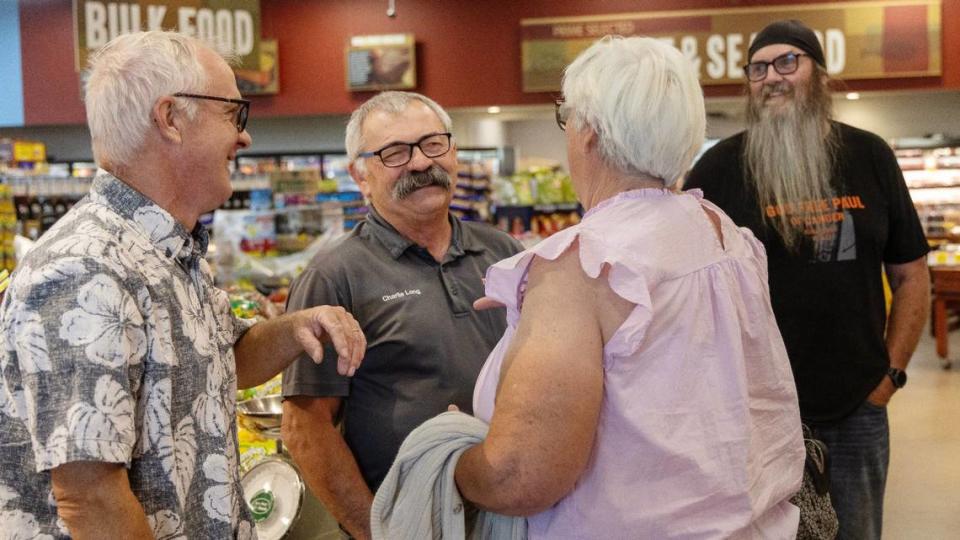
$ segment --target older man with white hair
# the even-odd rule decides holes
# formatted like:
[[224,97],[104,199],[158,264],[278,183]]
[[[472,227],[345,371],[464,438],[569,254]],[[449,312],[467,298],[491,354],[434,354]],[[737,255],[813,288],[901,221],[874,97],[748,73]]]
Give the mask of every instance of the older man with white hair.
[[214,287],[210,269],[203,259],[209,238],[197,217],[220,206],[232,194],[228,166],[238,150],[252,144],[245,128],[249,103],[240,97],[231,68],[215,51],[195,39],[172,33],[147,32],[121,36],[106,45],[92,60],[85,97],[95,157],[100,166],[89,195],[49,230],[19,265],[2,305],[0,413],[0,532],[26,538],[250,538],[255,532],[239,483],[235,414],[235,390],[264,382],[305,351],[318,363],[330,342],[338,372],[350,376],[359,366],[366,344],[357,322],[340,307],[319,307],[257,324],[234,317],[226,293]]

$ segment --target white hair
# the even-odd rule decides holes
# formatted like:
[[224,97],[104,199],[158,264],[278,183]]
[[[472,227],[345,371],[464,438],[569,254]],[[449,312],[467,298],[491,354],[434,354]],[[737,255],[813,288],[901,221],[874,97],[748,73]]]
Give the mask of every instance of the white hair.
[[358,161],[357,158],[364,144],[363,138],[362,127],[366,119],[372,112],[381,111],[396,115],[400,114],[408,107],[411,102],[418,101],[425,105],[434,112],[447,132],[452,131],[452,122],[449,116],[442,107],[433,100],[419,93],[394,91],[386,91],[378,94],[367,101],[354,111],[351,115],[346,128],[345,144],[348,157],[362,171],[364,170],[363,161]]
[[[173,32],[150,31],[122,35],[110,41],[91,58],[85,84],[85,102],[94,155],[99,164],[130,165],[142,146],[151,124],[151,110],[159,98],[179,92],[201,93],[206,87],[207,75],[198,57],[200,48],[210,48],[198,39]],[[194,119],[198,109],[194,100],[180,99],[177,104],[185,113],[188,119]]]
[[566,106],[573,110],[571,120],[579,130],[586,124],[598,134],[601,154],[609,165],[630,174],[643,174],[662,179],[666,187],[672,187],[688,169],[705,136],[705,113],[703,95],[693,66],[677,49],[653,38],[608,36],[595,43],[583,52],[566,68],[562,85]]

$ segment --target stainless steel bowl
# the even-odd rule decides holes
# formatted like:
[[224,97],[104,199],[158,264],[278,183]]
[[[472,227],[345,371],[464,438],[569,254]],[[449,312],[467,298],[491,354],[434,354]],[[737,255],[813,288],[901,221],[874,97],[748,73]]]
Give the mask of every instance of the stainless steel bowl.
[[271,395],[242,401],[237,403],[238,418],[243,427],[264,437],[279,440],[282,414],[282,397],[278,395]]

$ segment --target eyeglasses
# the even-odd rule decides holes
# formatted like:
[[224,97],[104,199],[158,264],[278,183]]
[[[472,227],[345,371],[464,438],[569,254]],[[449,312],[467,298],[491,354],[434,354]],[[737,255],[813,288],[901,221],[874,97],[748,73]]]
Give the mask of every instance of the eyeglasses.
[[561,130],[565,131],[566,125],[567,120],[569,116],[569,108],[565,108],[565,98],[560,98],[555,100],[555,115],[556,121],[558,125]]
[[769,66],[772,65],[777,73],[781,75],[791,74],[797,71],[799,64],[799,57],[810,55],[803,53],[788,52],[775,58],[769,62],[763,61],[751,62],[744,66],[744,72],[748,79],[753,82],[758,82],[764,80],[767,76]]
[[224,102],[239,105],[234,118],[234,122],[238,132],[243,132],[246,126],[251,102],[249,100],[225,98],[212,96],[186,93],[175,93],[174,96],[186,98],[210,100]]
[[374,156],[378,156],[384,165],[388,167],[399,167],[405,165],[412,159],[414,146],[418,148],[428,158],[435,158],[443,155],[450,150],[452,134],[448,132],[429,134],[412,143],[399,142],[390,144],[378,150],[370,152],[365,152],[358,154],[357,158],[366,158]]

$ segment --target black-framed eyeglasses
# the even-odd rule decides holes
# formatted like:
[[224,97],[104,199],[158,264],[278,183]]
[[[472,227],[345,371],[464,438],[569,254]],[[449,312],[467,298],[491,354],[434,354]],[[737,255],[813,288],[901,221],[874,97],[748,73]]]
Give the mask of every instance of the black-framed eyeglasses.
[[569,116],[569,108],[565,107],[565,98],[560,98],[555,100],[555,115],[556,121],[558,125],[561,130],[565,131],[566,127],[567,120]]
[[791,74],[797,71],[799,64],[799,57],[810,55],[803,53],[788,52],[775,58],[771,62],[763,61],[759,61],[748,63],[743,67],[746,77],[753,82],[758,82],[763,80],[767,77],[768,71],[768,67],[772,65],[777,73],[781,75]]
[[243,99],[225,98],[220,97],[187,93],[175,93],[174,96],[186,98],[210,100],[234,104],[239,106],[235,113],[234,122],[239,134],[245,130],[248,119],[249,111],[251,101]]
[[447,132],[428,134],[422,137],[418,141],[410,143],[402,142],[392,143],[375,151],[358,153],[358,158],[366,158],[374,156],[378,156],[383,164],[388,167],[400,167],[411,161],[413,154],[413,150],[416,146],[427,158],[434,158],[442,156],[450,150],[452,133]]

